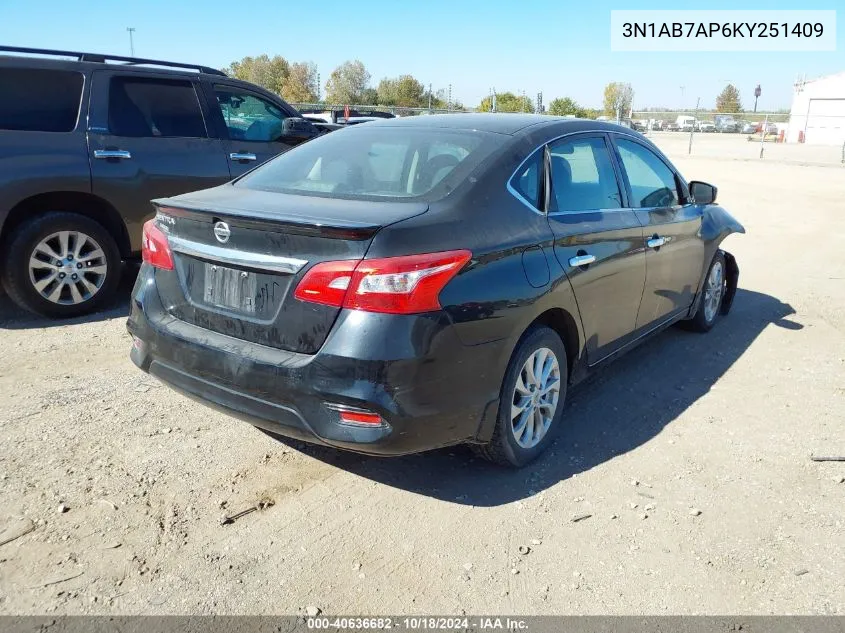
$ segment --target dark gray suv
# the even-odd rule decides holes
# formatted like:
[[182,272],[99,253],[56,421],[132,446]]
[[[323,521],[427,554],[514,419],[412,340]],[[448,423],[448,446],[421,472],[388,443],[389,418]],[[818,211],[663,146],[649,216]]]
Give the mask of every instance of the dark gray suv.
[[150,200],[207,188],[229,181],[275,155],[337,126],[310,123],[275,94],[207,67],[143,59],[61,51],[0,47],[0,198],[0,277],[11,300],[31,311],[49,317],[70,317],[94,311],[114,294],[124,263],[141,253],[142,224],[154,215]]

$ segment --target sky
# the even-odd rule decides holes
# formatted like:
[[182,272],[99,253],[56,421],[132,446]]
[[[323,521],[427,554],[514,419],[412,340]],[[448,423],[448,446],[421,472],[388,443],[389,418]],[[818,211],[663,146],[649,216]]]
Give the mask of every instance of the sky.
[[[317,64],[323,85],[334,67],[347,60],[359,58],[370,72],[374,86],[384,77],[410,74],[436,91],[451,84],[453,97],[467,106],[476,106],[490,90],[524,92],[532,99],[541,91],[546,105],[555,97],[571,97],[585,107],[601,107],[604,86],[611,81],[630,82],[634,89],[634,110],[647,107],[692,108],[700,96],[702,108],[713,108],[716,96],[729,81],[738,86],[744,107],[752,108],[754,86],[761,84],[760,109],[789,108],[795,79],[803,75],[809,78],[845,71],[845,5],[841,0],[785,1],[781,0],[746,0],[742,3],[714,0],[692,4],[677,1],[529,0],[505,2],[501,0],[367,0],[363,2],[327,0],[311,2],[208,0],[0,0],[0,44],[129,55],[129,27],[134,27],[135,56],[195,63],[220,68],[249,55],[281,55],[289,61],[311,61]],[[623,9],[839,9],[836,52],[771,53],[676,53],[610,52],[610,10]]]

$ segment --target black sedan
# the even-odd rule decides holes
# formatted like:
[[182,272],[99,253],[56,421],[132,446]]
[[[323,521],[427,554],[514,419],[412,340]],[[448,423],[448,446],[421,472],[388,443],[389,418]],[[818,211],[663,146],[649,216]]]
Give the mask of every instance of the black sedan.
[[682,320],[698,331],[708,331],[731,306],[739,274],[736,261],[719,247],[726,236],[745,229],[715,202],[717,188],[701,182],[687,182],[653,144],[629,128],[601,122],[516,114],[458,114],[377,121],[349,128],[303,144],[224,186],[154,202],[158,215],[144,227],[143,266],[134,289],[128,327],[135,340],[130,356],[137,366],[185,394],[249,422],[267,432],[370,454],[397,455],[468,442],[494,462],[520,467],[542,453],[562,426],[567,388],[657,331]]

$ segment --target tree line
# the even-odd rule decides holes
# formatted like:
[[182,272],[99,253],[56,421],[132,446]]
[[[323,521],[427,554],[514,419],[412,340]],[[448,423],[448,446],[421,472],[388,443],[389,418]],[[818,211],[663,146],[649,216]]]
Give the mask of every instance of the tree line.
[[[286,100],[293,103],[357,104],[396,107],[465,110],[464,106],[456,100],[449,101],[449,96],[443,88],[433,92],[411,74],[382,78],[374,88],[371,75],[360,60],[345,61],[332,71],[323,86],[319,85],[317,66],[312,62],[290,62],[281,56],[271,57],[265,54],[255,57],[246,57],[222,70],[230,76],[252,82],[280,95]],[[630,83],[610,82],[604,89],[602,109],[585,108],[569,97],[554,98],[542,111],[553,115],[592,118],[604,115],[612,119],[630,117],[634,93]],[[476,109],[480,111],[493,111],[494,103],[497,112],[535,112],[538,104],[528,97],[507,91],[485,97]],[[717,112],[737,113],[742,111],[739,90],[729,83],[716,99]]]
[[447,91],[443,89],[432,91],[411,75],[382,78],[374,88],[371,83],[372,77],[360,60],[345,61],[333,70],[323,86],[319,86],[317,66],[311,62],[291,62],[280,56],[270,57],[266,54],[255,57],[246,57],[239,61],[233,62],[223,70],[227,75],[254,83],[280,95],[286,100],[293,103],[357,104],[419,108],[429,107],[443,109],[463,110],[464,106],[454,99],[449,104]]

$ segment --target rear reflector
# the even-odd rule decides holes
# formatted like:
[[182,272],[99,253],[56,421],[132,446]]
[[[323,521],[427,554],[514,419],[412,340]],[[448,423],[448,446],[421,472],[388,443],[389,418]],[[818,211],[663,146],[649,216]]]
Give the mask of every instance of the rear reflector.
[[143,226],[142,241],[142,260],[147,263],[157,268],[168,270],[173,270],[174,266],[171,252],[167,237],[163,231],[155,224],[155,219],[147,221]]
[[376,413],[353,410],[339,409],[340,418],[342,422],[349,424],[376,426],[382,425],[383,421],[380,415]]
[[467,250],[434,253],[376,259],[323,262],[312,267],[305,275],[296,288],[294,295],[298,300],[333,306],[379,313],[410,314],[440,310],[439,295],[447,283],[459,272],[473,255]]

